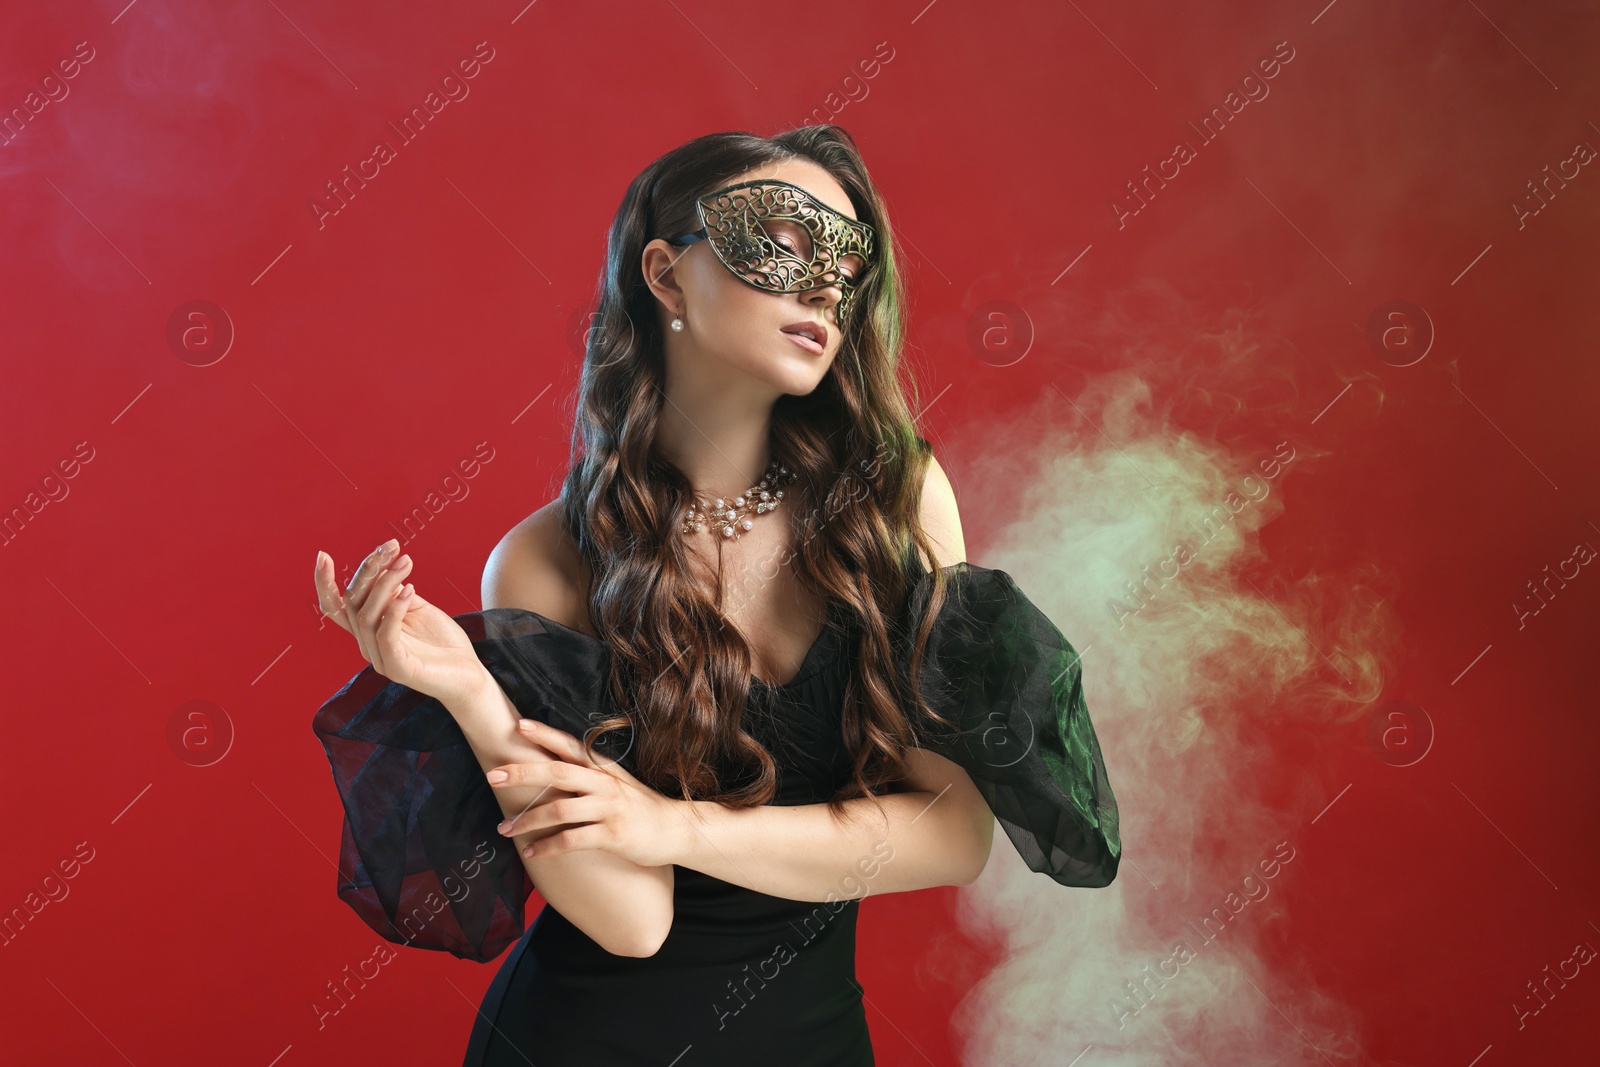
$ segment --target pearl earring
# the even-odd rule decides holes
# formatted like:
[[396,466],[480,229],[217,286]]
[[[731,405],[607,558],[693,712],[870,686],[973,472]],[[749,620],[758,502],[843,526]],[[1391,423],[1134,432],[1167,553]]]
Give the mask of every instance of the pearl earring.
[[670,324],[671,328],[674,332],[682,332],[684,325],[682,319],[679,317],[674,317]]

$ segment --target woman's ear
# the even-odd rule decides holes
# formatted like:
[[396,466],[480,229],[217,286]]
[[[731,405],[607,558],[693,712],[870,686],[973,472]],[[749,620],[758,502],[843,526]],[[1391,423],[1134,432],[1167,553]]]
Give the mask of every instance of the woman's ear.
[[680,249],[659,238],[648,242],[641,254],[641,267],[644,281],[668,312],[681,314],[683,306],[683,293],[674,269],[677,262],[690,249]]

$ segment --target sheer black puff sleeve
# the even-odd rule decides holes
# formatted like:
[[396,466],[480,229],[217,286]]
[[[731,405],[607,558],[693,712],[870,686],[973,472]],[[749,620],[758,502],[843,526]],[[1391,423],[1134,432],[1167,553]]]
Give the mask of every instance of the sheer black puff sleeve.
[[[513,842],[495,829],[504,815],[483,770],[455,719],[437,699],[381,677],[369,664],[318,709],[312,725],[327,754],[344,812],[336,892],[372,929],[391,942],[487,963],[513,944],[524,932],[524,905],[534,888]],[[594,682],[603,646],[588,636],[521,609],[490,609],[454,617],[472,639],[475,651],[522,716],[537,718],[581,738],[600,713]]]
[[[1115,879],[1121,852],[1117,807],[1084,698],[1079,655],[1050,619],[1025,596],[1008,573],[960,562],[943,569],[947,577],[946,600],[934,622],[918,676],[924,701],[952,725],[947,727],[922,713],[912,716],[919,746],[953,761],[966,770],[1028,867],[1068,886],[1104,887]],[[907,616],[899,628],[900,662],[909,665],[915,622],[925,618],[933,576],[919,561],[907,566],[912,580]]]

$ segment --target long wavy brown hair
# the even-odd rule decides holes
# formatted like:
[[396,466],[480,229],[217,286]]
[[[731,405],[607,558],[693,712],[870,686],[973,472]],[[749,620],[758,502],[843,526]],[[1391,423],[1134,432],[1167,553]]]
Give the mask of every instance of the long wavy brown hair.
[[[693,498],[690,480],[654,444],[664,397],[664,337],[640,261],[645,244],[697,229],[696,198],[757,167],[798,157],[818,164],[841,183],[859,218],[877,231],[878,264],[864,277],[830,372],[808,396],[782,395],[774,405],[769,449],[795,476],[776,515],[787,517],[796,547],[789,562],[802,586],[841,608],[855,638],[842,712],[843,742],[853,764],[852,778],[828,802],[837,816],[849,798],[875,794],[906,776],[905,750],[913,737],[906,707],[930,714],[917,682],[928,633],[945,595],[946,574],[934,565],[932,596],[913,630],[910,661],[896,666],[900,621],[910,587],[911,546],[937,560],[918,517],[928,454],[920,448],[911,413],[918,387],[900,367],[905,320],[895,241],[888,212],[849,133],[834,124],[792,129],[771,137],[731,131],[701,136],[663,155],[632,180],[613,219],[586,347],[572,430],[570,466],[560,494],[561,517],[592,572],[588,605],[590,622],[609,650],[608,693],[617,713],[590,729],[586,744],[616,747],[611,731],[630,730],[637,778],[664,793],[746,807],[768,802],[778,786],[775,759],[740,725],[752,673],[749,646],[722,613],[722,582],[711,596],[696,582],[678,527]],[[718,765],[731,768],[729,786],[718,775]]]

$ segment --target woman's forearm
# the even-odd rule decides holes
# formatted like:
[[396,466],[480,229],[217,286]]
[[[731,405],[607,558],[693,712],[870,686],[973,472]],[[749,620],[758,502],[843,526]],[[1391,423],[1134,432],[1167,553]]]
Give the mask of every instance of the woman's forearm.
[[[545,900],[563,916],[614,955],[650,956],[665,938],[672,924],[674,880],[672,866],[645,867],[598,849],[531,858],[520,853],[528,843],[558,832],[563,826],[552,826],[512,836],[519,858]],[[540,762],[554,758],[522,737],[516,726],[521,715],[503,690],[486,671],[479,696],[446,706],[461,728],[484,771],[514,763]],[[508,818],[520,813],[537,800],[545,801],[574,795],[563,790],[507,787],[495,789],[503,812]]]
[[847,818],[836,818],[826,804],[735,808],[712,801],[685,802],[686,826],[675,863],[759,892],[791,900],[816,901],[971,883],[986,865],[992,839],[993,815],[969,780],[951,783],[938,792],[920,790],[847,800]]

